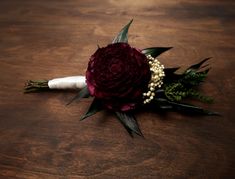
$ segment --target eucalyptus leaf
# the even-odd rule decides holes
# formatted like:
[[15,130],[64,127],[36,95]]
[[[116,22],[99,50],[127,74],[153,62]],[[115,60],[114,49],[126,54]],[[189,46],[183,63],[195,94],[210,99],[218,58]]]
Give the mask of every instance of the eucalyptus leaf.
[[80,119],[80,120],[84,120],[84,119],[93,115],[100,111],[102,108],[101,109],[101,104],[100,100],[99,100],[95,98],[94,99],[88,110],[85,115],[83,115]]
[[73,97],[70,101],[70,102],[67,103],[67,105],[71,104],[73,101],[78,100],[78,101],[83,98],[86,98],[90,96],[89,90],[88,90],[87,86],[86,86],[82,88],[77,95]]
[[120,43],[121,42],[128,43],[128,31],[130,26],[133,21],[133,18],[129,23],[122,28],[122,29],[114,39],[112,42],[113,43]]
[[143,136],[142,132],[140,130],[137,122],[135,118],[132,114],[123,112],[116,112],[116,114],[119,120],[127,130],[130,135],[133,132],[140,136]]
[[140,51],[147,56],[147,55],[151,55],[154,59],[155,58],[164,52],[171,49],[173,47],[149,47],[151,48],[146,48]]

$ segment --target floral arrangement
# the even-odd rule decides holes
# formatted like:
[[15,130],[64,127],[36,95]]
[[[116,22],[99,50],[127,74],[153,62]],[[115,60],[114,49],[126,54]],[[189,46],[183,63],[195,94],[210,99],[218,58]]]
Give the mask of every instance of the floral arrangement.
[[161,54],[172,47],[156,47],[146,48],[141,50],[130,46],[128,43],[128,30],[132,22],[132,19],[119,33],[110,44],[105,47],[99,48],[96,51],[90,58],[85,76],[74,76],[62,78],[58,78],[50,80],[28,81],[25,87],[25,93],[31,92],[55,89],[78,89],[79,92],[69,103],[75,100],[79,100],[82,98],[93,97],[93,100],[87,112],[80,118],[82,120],[104,109],[110,110],[115,113],[117,117],[131,136],[135,133],[143,137],[143,135],[134,116],[134,112],[139,109],[144,107],[162,111],[173,110],[192,114],[211,115],[218,115],[218,113],[209,111],[197,106],[181,102],[186,98],[196,98],[204,102],[211,102],[212,98],[203,95],[197,90],[197,86],[204,81],[210,69],[205,63],[209,58],[203,60],[196,64],[190,66],[184,71],[180,73],[176,71],[180,68],[165,68],[157,58]]

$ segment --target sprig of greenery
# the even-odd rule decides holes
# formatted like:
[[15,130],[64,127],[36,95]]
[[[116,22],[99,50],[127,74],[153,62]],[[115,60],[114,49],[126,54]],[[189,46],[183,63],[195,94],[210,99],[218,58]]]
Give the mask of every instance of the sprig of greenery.
[[213,100],[212,98],[207,96],[203,95],[198,91],[194,88],[196,87],[205,80],[210,69],[211,68],[203,69],[205,70],[202,69],[209,65],[207,65],[201,66],[210,58],[206,58],[199,62],[199,63],[192,65],[188,68],[182,73],[180,74],[175,72],[179,69],[178,68],[166,69],[165,68],[166,79],[165,79],[163,88],[165,95],[168,100],[178,102],[184,99],[185,98],[190,97],[195,98],[203,102],[211,103]]
[[183,76],[184,77],[180,79],[179,82],[180,82],[184,84],[192,86],[196,86],[200,84],[200,83],[204,81],[210,69],[209,68],[201,72],[195,71],[197,70],[190,69],[185,72]]
[[195,98],[203,102],[211,103],[214,100],[210,97],[206,96],[203,95],[199,92],[191,88],[186,88],[182,83],[178,82],[177,83],[173,83],[165,85],[164,89],[166,97],[171,101],[178,101],[178,102],[184,99],[184,98],[191,97]]

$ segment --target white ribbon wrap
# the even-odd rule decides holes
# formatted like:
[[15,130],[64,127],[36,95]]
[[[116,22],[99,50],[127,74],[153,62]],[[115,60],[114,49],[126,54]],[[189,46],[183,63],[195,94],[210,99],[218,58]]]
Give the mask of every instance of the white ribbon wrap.
[[48,81],[48,85],[50,89],[80,89],[86,86],[86,81],[85,76],[68,76],[70,77],[56,78]]

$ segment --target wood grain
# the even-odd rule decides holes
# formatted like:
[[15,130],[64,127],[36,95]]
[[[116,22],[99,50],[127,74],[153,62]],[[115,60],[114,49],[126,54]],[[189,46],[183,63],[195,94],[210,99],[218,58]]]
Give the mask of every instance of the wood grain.
[[[77,178],[195,178],[235,178],[235,117],[234,113],[235,99],[234,59],[235,43],[235,5],[234,1],[224,1],[212,0],[208,1],[198,0],[189,1],[183,0],[168,1],[156,0],[143,1],[139,0],[102,0],[98,1],[62,0],[0,0],[0,178]],[[89,57],[97,48],[97,44],[104,46],[111,41],[120,28],[133,17],[134,21],[130,29],[129,42],[134,46],[141,48],[155,46],[174,46],[172,50],[162,55],[159,59],[168,67],[189,65],[205,57],[214,57],[210,62],[212,69],[206,81],[201,90],[215,98],[215,103],[211,105],[201,105],[215,111],[222,113],[223,117],[192,117],[174,113],[170,113],[166,115],[144,112],[137,115],[145,139],[136,136],[133,140],[113,115],[102,112],[80,123],[78,118],[85,112],[91,101],[87,99],[82,100],[79,104],[74,103],[68,107],[64,105],[76,94],[72,92],[47,92],[39,94],[23,94],[22,89],[26,80],[31,79],[49,79],[61,76],[84,74]]]

